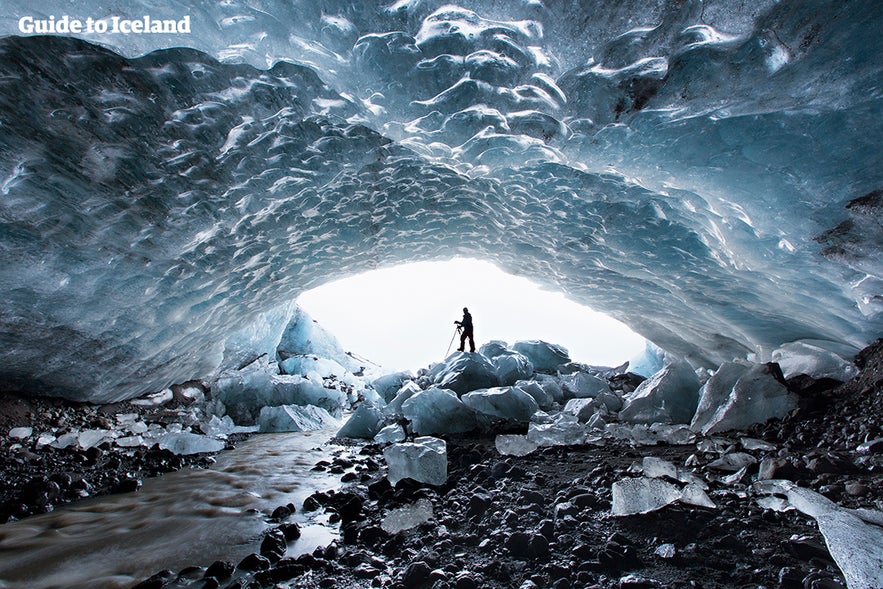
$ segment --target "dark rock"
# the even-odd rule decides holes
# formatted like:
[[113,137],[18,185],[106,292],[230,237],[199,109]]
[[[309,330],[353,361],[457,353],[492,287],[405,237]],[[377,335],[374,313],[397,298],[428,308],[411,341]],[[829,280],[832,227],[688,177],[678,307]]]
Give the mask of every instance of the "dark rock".
[[512,533],[506,540],[505,545],[513,557],[521,559],[530,559],[546,557],[549,553],[549,541],[541,534],[522,532],[521,531]]
[[254,576],[255,580],[263,586],[267,586],[283,582],[302,575],[309,569],[302,564],[291,559],[284,559],[275,566],[268,570],[257,572]]
[[468,571],[464,571],[457,574],[455,580],[454,585],[455,589],[479,589],[480,584],[473,574]]
[[243,558],[237,566],[238,569],[248,571],[260,571],[269,569],[271,564],[269,559],[256,553],[252,553]]
[[260,554],[266,557],[272,562],[278,561],[285,553],[287,549],[287,543],[283,532],[278,529],[269,530],[262,541],[260,548]]
[[389,534],[379,526],[369,526],[360,530],[358,537],[361,542],[367,546],[375,546],[389,538]]
[[555,539],[555,525],[553,521],[547,519],[541,521],[538,530],[538,532],[544,536],[547,540],[551,541]]
[[482,493],[476,493],[469,497],[469,506],[466,515],[470,518],[481,517],[489,508],[492,502],[491,498],[489,495]]
[[155,574],[133,587],[133,589],[160,589],[162,586],[176,578],[175,572],[166,569]]
[[285,539],[289,541],[298,539],[301,535],[301,529],[298,523],[294,522],[290,522],[282,524],[278,528],[278,530],[281,531]]
[[291,516],[292,510],[287,506],[279,506],[275,508],[271,515],[271,519],[277,521],[281,521],[286,519]]
[[809,561],[814,558],[832,562],[833,561],[826,547],[819,542],[809,537],[801,537],[797,538],[788,539],[787,546],[788,551],[798,559],[804,561]]
[[376,577],[380,572],[379,570],[367,563],[363,563],[352,569],[352,573],[356,578],[363,579],[370,579]]
[[314,511],[320,508],[328,498],[324,493],[318,493],[318,492],[311,495],[304,500],[303,507],[303,511],[308,512]]
[[850,481],[844,484],[844,489],[847,494],[853,497],[862,497],[868,494],[869,490],[868,486],[861,482],[857,481]]
[[204,577],[213,577],[217,579],[224,579],[229,578],[233,574],[235,567],[232,562],[219,560],[211,564],[205,571]]
[[783,567],[779,572],[777,589],[803,589],[803,583],[804,573],[792,567]]
[[409,565],[405,570],[402,576],[401,581],[406,589],[416,589],[423,586],[429,579],[432,569],[424,561],[417,561]]
[[364,503],[364,499],[356,493],[337,493],[334,497],[334,505],[343,522],[355,521],[358,518],[362,511]]

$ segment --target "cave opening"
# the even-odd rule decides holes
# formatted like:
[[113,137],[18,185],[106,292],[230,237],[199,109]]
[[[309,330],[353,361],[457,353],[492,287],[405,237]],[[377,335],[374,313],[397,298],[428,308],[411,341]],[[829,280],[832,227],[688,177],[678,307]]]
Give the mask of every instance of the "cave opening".
[[[297,303],[314,319],[336,336],[346,349],[388,369],[413,370],[443,360],[454,331],[453,320],[460,320],[464,305],[474,315],[476,347],[495,339],[511,344],[519,340],[542,340],[565,347],[574,361],[601,366],[618,366],[644,352],[646,341],[620,321],[575,302],[562,293],[545,288],[530,279],[507,273],[491,263],[477,259],[457,257],[446,261],[414,262],[369,271],[326,283],[301,294]],[[455,339],[450,352],[459,345]]]

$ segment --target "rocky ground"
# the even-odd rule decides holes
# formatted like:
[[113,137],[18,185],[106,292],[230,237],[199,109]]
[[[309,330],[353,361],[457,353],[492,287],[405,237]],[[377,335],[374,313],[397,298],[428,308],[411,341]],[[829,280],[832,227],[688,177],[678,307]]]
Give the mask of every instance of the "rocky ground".
[[[133,491],[140,487],[142,479],[190,466],[205,467],[214,461],[208,454],[179,455],[157,446],[120,447],[108,440],[87,448],[75,443],[63,448],[56,447],[55,441],[72,432],[95,431],[123,431],[120,416],[126,416],[131,424],[142,424],[144,428],[190,428],[195,418],[187,411],[188,397],[177,397],[160,406],[121,403],[99,406],[72,403],[59,399],[40,397],[24,397],[0,392],[0,524],[27,516],[50,511],[56,506],[86,497]],[[227,436],[227,445],[231,448],[239,434]]]
[[[844,385],[799,377],[788,383],[801,397],[800,408],[787,417],[742,431],[698,439],[689,445],[632,446],[619,440],[596,446],[543,447],[523,457],[503,456],[496,450],[493,437],[447,437],[448,479],[440,488],[405,480],[392,487],[385,477],[381,447],[369,444],[361,450],[361,462],[333,465],[349,484],[339,491],[315,494],[300,506],[281,506],[258,551],[240,562],[203,563],[179,573],[164,571],[138,585],[139,589],[166,587],[339,587],[388,587],[398,589],[546,588],[724,588],[835,589],[846,585],[813,519],[794,510],[761,503],[751,484],[759,478],[783,478],[820,493],[845,507],[883,509],[883,347],[879,341],[856,358],[862,374]],[[678,502],[649,513],[616,517],[611,514],[612,486],[617,481],[647,475],[647,457],[656,457],[682,468],[704,484],[714,507],[699,507]],[[291,507],[308,511],[324,509],[341,525],[340,540],[311,554],[286,558],[287,543],[298,537],[298,525],[284,522]],[[393,524],[404,508],[407,530]]]

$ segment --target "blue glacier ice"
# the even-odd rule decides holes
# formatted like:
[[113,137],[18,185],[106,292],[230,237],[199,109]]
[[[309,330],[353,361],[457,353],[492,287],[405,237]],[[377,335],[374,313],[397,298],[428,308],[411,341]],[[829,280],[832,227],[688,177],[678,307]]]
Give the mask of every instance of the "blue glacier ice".
[[475,390],[460,397],[463,404],[473,410],[478,418],[489,423],[495,423],[499,422],[525,425],[529,423],[532,415],[538,411],[539,407],[536,401],[531,395],[519,388],[509,386]]
[[661,370],[640,384],[634,392],[630,393],[623,398],[623,406],[619,414],[620,419],[635,423],[690,423],[694,416],[699,402],[700,383],[696,374],[685,361],[676,361],[667,365]]
[[448,389],[432,388],[417,392],[404,401],[401,406],[402,415],[410,422],[409,427],[412,433],[423,436],[435,434],[448,434],[468,432],[474,430],[477,426],[475,412],[461,401],[455,392]]
[[396,443],[384,449],[384,457],[388,466],[387,478],[393,486],[400,480],[407,478],[432,485],[443,485],[447,479],[447,453],[446,442],[439,438],[424,436],[415,438],[412,442]]
[[338,432],[336,436],[343,437],[369,439],[373,438],[382,430],[384,423],[384,415],[380,408],[370,403],[361,403]]
[[[580,3],[418,1],[315,2],[308,0],[194,2],[191,35],[16,36],[20,16],[68,13],[77,7],[64,0],[7,0],[0,30],[0,376],[7,389],[94,401],[127,400],[196,378],[214,378],[266,354],[271,359],[300,292],[338,277],[407,261],[438,260],[460,255],[485,259],[620,320],[674,358],[711,370],[734,360],[770,361],[775,350],[787,350],[795,370],[838,368],[787,344],[805,342],[846,358],[883,332],[883,207],[881,10],[862,2],[788,0]],[[121,18],[180,18],[181,4],[136,0],[111,6]],[[524,352],[538,370],[555,370],[555,359]],[[646,357],[633,368],[648,377],[658,368]]]
[[443,362],[434,367],[431,373],[433,377],[433,383],[440,388],[452,390],[460,395],[479,389],[495,387],[499,384],[499,380],[496,367],[492,362],[479,353],[455,352]]

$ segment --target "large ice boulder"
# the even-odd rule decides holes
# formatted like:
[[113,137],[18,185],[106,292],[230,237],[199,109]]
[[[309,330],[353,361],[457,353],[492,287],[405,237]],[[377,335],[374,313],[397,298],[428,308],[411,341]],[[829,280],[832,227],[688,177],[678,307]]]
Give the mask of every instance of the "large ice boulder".
[[549,395],[554,402],[560,402],[564,401],[564,393],[561,385],[557,377],[545,374],[536,374],[532,380],[538,383],[541,388]]
[[480,346],[479,353],[491,360],[495,359],[498,355],[504,354],[510,351],[507,343],[499,340],[493,340]]
[[817,378],[829,378],[845,382],[857,375],[859,370],[855,364],[845,358],[854,356],[858,350],[828,342],[796,341],[784,345],[773,351],[772,360],[778,363],[785,377],[790,378],[799,374],[804,374]]
[[455,392],[447,389],[431,388],[424,391],[419,391],[402,403],[402,416],[410,421],[410,428],[413,433],[420,435],[462,433],[474,430],[477,426],[475,413],[460,400]]
[[525,356],[517,352],[507,352],[497,355],[493,360],[493,364],[500,384],[504,386],[509,386],[514,385],[517,381],[529,379],[534,374],[534,367],[531,361]]
[[[700,406],[691,423],[691,429],[706,434],[746,428],[756,423],[762,423],[772,418],[782,418],[796,407],[797,399],[784,385],[775,378],[769,364],[756,364],[749,367],[735,367],[725,364],[706,384],[703,388]],[[731,389],[727,388],[742,368]]]
[[559,365],[568,363],[571,359],[567,350],[560,346],[539,340],[532,340],[528,341],[518,341],[512,347],[512,349],[524,355],[531,360],[536,370],[555,371]]
[[639,385],[637,389],[623,398],[624,403],[619,415],[621,420],[636,423],[689,423],[695,413],[699,398],[700,383],[696,374],[684,360],[676,360]]
[[389,402],[384,409],[384,411],[387,415],[401,417],[402,415],[402,404],[411,397],[422,390],[414,381],[407,381]]
[[528,427],[527,439],[538,446],[577,445],[585,442],[587,431],[585,426],[579,422],[576,416],[568,413],[561,412],[538,421],[536,415]]
[[283,332],[276,350],[277,359],[281,362],[291,357],[298,356],[314,356],[334,360],[348,370],[355,372],[363,368],[356,360],[344,350],[336,338],[324,329],[301,308],[297,307]]
[[333,415],[340,415],[347,400],[346,394],[339,390],[326,388],[321,383],[299,376],[274,374],[275,365],[261,359],[241,370],[225,372],[219,377],[212,390],[216,400],[222,404],[226,412],[238,425],[251,425],[255,423],[263,407],[287,405],[313,405],[322,408]]
[[370,382],[373,388],[384,401],[389,402],[395,397],[397,393],[406,382],[412,381],[413,376],[410,372],[402,371],[381,376]]
[[434,384],[440,388],[449,389],[461,395],[470,391],[498,386],[499,382],[495,367],[487,358],[480,354],[465,352],[457,352],[446,359],[444,363],[433,369]]
[[381,409],[370,403],[361,403],[343,426],[337,433],[337,437],[368,439],[372,439],[379,433],[383,426],[384,422],[384,415]]
[[576,372],[562,378],[562,387],[565,399],[574,398],[593,398],[605,392],[610,392],[609,384],[606,380],[585,372]]
[[535,380],[519,380],[514,385],[522,390],[532,396],[537,403],[540,409],[547,409],[551,407],[554,401],[551,395]]
[[339,426],[339,420],[322,408],[310,405],[303,406],[299,405],[282,405],[280,406],[268,406],[261,409],[258,419],[259,431],[263,433],[276,432],[287,432],[310,431]]
[[539,406],[533,397],[521,389],[509,386],[510,387],[498,387],[470,392],[462,396],[461,400],[463,404],[471,409],[478,415],[480,420],[488,422],[502,421],[517,424],[526,424],[530,422],[531,416],[539,410]]
[[415,481],[437,486],[445,483],[447,479],[447,465],[446,444],[444,440],[432,437],[416,437],[412,443],[399,443],[391,445],[384,450],[384,454],[388,467],[388,473],[387,477],[390,483],[394,485],[403,479],[409,478]]

